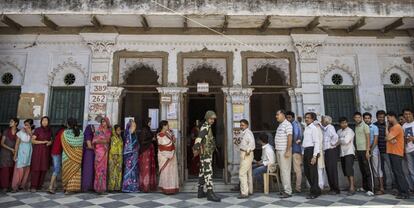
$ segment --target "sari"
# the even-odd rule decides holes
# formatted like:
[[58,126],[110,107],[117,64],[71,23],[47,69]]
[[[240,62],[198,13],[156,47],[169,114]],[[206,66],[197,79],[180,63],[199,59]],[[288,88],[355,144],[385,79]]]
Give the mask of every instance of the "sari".
[[125,192],[139,192],[139,179],[138,158],[138,154],[139,146],[137,137],[136,132],[132,133],[129,131],[130,125],[131,124],[128,124],[125,130],[125,137],[123,153],[123,157],[124,169],[123,178],[122,191]]
[[121,189],[122,173],[122,161],[123,147],[123,143],[122,138],[117,135],[116,133],[116,129],[114,128],[113,127],[109,154],[108,175],[109,180],[108,183],[108,190],[111,191],[120,191]]
[[[109,147],[108,143],[103,144],[101,143],[95,143],[95,161],[94,163],[95,171],[94,188],[97,193],[104,192],[106,191],[107,181],[107,175],[108,155]],[[109,127],[109,121],[106,117],[105,119],[108,126],[106,130],[105,131],[104,126],[100,125],[99,129],[97,130],[93,139],[93,142],[100,141],[108,141],[109,143],[111,136],[111,131]]]
[[87,141],[90,141],[92,144],[92,140],[94,136],[94,126],[91,124],[86,127],[84,134],[83,154],[82,161],[82,192],[85,192],[93,190],[94,186],[94,164],[95,154],[93,149],[91,149],[87,148]]
[[75,136],[72,129],[68,129],[64,131],[63,136],[61,140],[63,149],[62,158],[62,184],[66,192],[79,192],[81,189],[81,171],[82,153],[83,137],[83,133],[81,130],[79,136]]
[[177,160],[175,152],[175,143],[176,139],[171,131],[166,131],[165,133],[161,132],[157,134],[158,148],[159,149],[158,154],[158,163],[160,168],[159,173],[159,187],[163,193],[168,194],[176,194],[179,190],[179,182],[178,171]]
[[150,126],[145,126],[142,130],[140,137],[140,153],[139,158],[140,164],[139,169],[140,167],[140,177],[139,175],[140,188],[143,192],[147,192],[156,190],[156,166],[155,159],[154,146],[152,142],[154,137],[154,136],[149,127]]

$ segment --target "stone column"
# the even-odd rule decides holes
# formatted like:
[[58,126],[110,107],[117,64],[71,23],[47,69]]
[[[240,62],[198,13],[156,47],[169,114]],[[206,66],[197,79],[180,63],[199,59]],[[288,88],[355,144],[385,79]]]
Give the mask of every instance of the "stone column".
[[295,96],[296,96],[297,108],[297,116],[301,116],[303,117],[304,115],[303,106],[302,89],[300,88],[296,88],[294,92]]
[[[187,92],[188,88],[171,86],[173,87],[158,87],[157,89],[161,96],[171,96],[171,103],[160,103],[161,109],[160,115],[162,120],[168,120],[171,129],[173,130],[177,140],[176,146],[178,154],[177,155],[177,160],[180,161],[184,161],[183,157],[187,156],[180,153],[186,152],[184,150],[185,146],[182,146],[185,144],[183,140],[185,137],[182,135],[186,132],[182,132],[183,122],[181,104],[183,101],[183,93]],[[177,165],[178,166],[180,177],[180,182],[183,182],[185,175],[185,171],[183,171],[185,167],[182,162]],[[172,108],[171,110],[177,113],[168,115],[168,108]]]
[[[88,83],[86,89],[90,89],[86,94],[89,98],[88,111],[88,120],[94,120],[97,115],[108,115],[111,121],[118,121],[118,112],[112,116],[112,113],[108,111],[108,105],[112,105],[114,98],[107,98],[109,89],[108,87],[112,81],[112,72],[113,50],[116,43],[117,33],[80,33],[80,35],[84,40],[85,44],[91,49],[91,58],[90,75],[91,79]],[[111,117],[115,115],[115,119]],[[119,101],[119,98],[116,100]],[[109,107],[112,108],[113,106]]]
[[316,35],[293,34],[291,36],[293,40],[293,43],[297,51],[299,61],[298,65],[300,68],[301,82],[303,101],[303,108],[304,112],[314,112],[320,114],[323,109],[323,106],[321,106],[322,100],[322,94],[320,86],[319,70],[318,57],[318,49],[321,47],[327,36],[318,34]]
[[108,87],[107,94],[107,105],[106,114],[109,118],[111,122],[111,124],[119,124],[121,123],[120,116],[120,106],[121,104],[120,99],[124,88],[120,87]]
[[227,159],[228,171],[230,175],[230,179],[231,183],[238,183],[239,179],[238,178],[238,174],[240,162],[239,154],[240,154],[239,150],[234,146],[233,141],[233,130],[237,121],[233,120],[236,112],[233,112],[233,107],[237,107],[239,105],[243,106],[244,111],[243,112],[242,118],[246,119],[250,121],[250,97],[252,94],[253,88],[243,88],[239,86],[228,88],[222,88],[223,91],[226,98],[227,118]]
[[298,114],[297,109],[298,109],[298,105],[295,93],[293,89],[288,89],[288,93],[290,98],[291,107],[291,111],[295,113],[296,115]]

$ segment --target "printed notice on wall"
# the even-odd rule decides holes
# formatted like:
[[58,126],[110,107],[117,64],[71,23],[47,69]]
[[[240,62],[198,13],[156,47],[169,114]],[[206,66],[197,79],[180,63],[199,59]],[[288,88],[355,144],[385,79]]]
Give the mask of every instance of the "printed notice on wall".
[[239,121],[244,118],[244,105],[240,104],[233,104],[233,121],[235,122]]
[[167,118],[168,120],[177,119],[178,116],[177,113],[178,115],[177,110],[177,103],[170,103],[167,108]]

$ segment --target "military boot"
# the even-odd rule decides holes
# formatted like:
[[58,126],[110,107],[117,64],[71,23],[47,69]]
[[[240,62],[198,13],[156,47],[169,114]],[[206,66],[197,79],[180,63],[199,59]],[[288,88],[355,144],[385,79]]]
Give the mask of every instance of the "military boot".
[[206,193],[204,191],[204,187],[203,186],[199,186],[198,189],[197,199],[198,198],[205,198],[206,197]]
[[217,196],[216,196],[212,189],[209,189],[207,192],[207,200],[210,201],[216,202],[220,202],[222,200]]

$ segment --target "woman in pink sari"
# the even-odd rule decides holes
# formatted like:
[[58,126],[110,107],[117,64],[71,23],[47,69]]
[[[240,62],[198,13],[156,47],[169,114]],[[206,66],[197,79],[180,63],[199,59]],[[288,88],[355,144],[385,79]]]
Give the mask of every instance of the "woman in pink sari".
[[175,145],[176,139],[172,132],[169,128],[168,121],[160,121],[157,137],[158,145],[159,152],[158,150],[158,164],[160,169],[159,172],[159,187],[164,194],[176,194],[179,190],[179,182],[177,160],[175,150]]
[[140,191],[144,192],[156,191],[156,165],[154,149],[153,141],[155,140],[154,134],[152,132],[150,128],[151,121],[150,117],[143,122],[143,127],[139,138],[140,146],[139,164],[140,172],[139,180],[140,186]]
[[110,124],[109,120],[106,116],[105,118],[101,120],[101,124],[96,132],[92,142],[95,148],[95,163],[94,161],[95,170],[94,189],[98,194],[102,194],[106,191],[107,181],[107,170],[108,158],[109,146],[111,134]]

